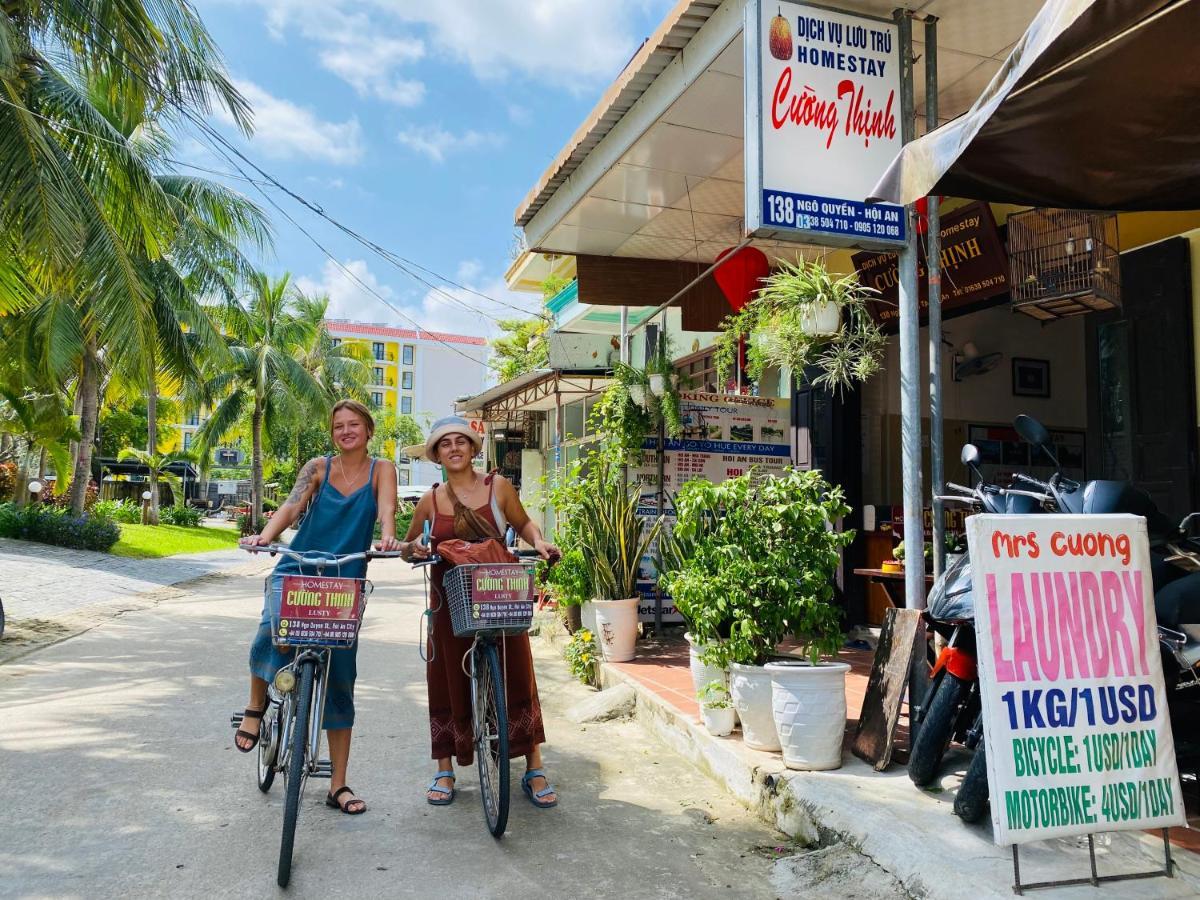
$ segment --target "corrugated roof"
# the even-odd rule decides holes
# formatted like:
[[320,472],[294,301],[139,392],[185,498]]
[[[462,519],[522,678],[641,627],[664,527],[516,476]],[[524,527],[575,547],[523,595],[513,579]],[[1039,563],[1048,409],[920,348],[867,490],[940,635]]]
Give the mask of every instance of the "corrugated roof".
[[486,339],[479,337],[427,331],[421,331],[332,319],[325,321],[326,329],[331,332],[373,336],[463,344],[478,346],[486,346]]
[[515,215],[516,225],[524,227],[621,119],[721,5],[721,0],[681,0],[628,64],[518,208]]

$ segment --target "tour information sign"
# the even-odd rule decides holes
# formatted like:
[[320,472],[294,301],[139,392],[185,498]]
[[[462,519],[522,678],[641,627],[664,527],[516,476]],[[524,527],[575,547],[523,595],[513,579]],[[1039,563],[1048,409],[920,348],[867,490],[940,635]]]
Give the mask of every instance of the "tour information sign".
[[354,642],[362,616],[364,596],[364,579],[295,575],[287,575],[282,578],[282,592],[279,616],[275,626],[275,638],[278,643],[293,645],[348,645]]
[[1065,516],[975,516],[966,520],[972,572],[988,775],[995,842],[1006,845],[1087,833],[1184,825],[1185,817],[1160,658],[1145,520],[1129,515]]
[[748,5],[745,31],[746,113],[746,220],[748,233],[840,245],[874,248],[902,245],[905,237],[902,207],[890,204],[866,204],[865,199],[902,147],[900,115],[900,51],[897,27],[889,22],[797,3],[756,0]]

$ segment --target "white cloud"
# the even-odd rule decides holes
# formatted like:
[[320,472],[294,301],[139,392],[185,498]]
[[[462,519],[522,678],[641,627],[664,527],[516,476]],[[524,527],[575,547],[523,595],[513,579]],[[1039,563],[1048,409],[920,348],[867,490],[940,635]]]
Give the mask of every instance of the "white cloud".
[[[541,298],[509,291],[500,277],[482,277],[481,267],[474,260],[459,264],[457,280],[463,288],[440,284],[437,289],[424,288],[422,293],[404,298],[372,272],[366,261],[350,259],[339,264],[326,260],[319,277],[302,276],[296,279],[297,288],[310,296],[327,296],[330,301],[328,316],[402,328],[419,327],[426,330],[491,338],[500,332],[495,320],[535,315],[541,308]],[[378,298],[383,297],[401,311],[394,309]]]
[[[317,45],[320,63],[363,93],[388,99],[388,86],[396,87],[397,70],[430,54],[464,63],[482,80],[494,80],[515,72],[576,91],[589,91],[615,77],[646,35],[633,32],[629,24],[648,12],[653,19],[667,13],[674,0],[508,0],[438,0],[429,3],[395,0],[217,0],[262,7],[271,34],[282,40],[294,32]],[[411,100],[411,94],[395,90],[391,101]]]
[[[355,116],[341,123],[322,120],[311,110],[271,94],[253,82],[238,79],[235,84],[254,110],[254,131],[253,142],[265,155],[278,159],[304,158],[338,164],[353,164],[361,159],[364,151],[361,126]],[[227,125],[233,123],[227,113],[217,113]]]
[[445,162],[447,154],[486,147],[500,147],[504,142],[503,136],[498,134],[471,130],[457,134],[446,131],[440,125],[408,126],[396,135],[399,143],[437,163]]
[[507,107],[508,116],[511,122],[518,125],[529,125],[533,120],[533,114],[531,110],[517,103],[510,103]]

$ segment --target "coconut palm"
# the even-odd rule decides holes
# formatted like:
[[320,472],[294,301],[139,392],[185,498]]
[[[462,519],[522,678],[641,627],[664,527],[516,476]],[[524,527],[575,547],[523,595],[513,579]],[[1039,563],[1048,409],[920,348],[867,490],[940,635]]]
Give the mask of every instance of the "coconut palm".
[[155,176],[153,161],[165,143],[160,129],[144,127],[152,112],[163,119],[205,114],[220,105],[247,131],[250,110],[227,78],[215,47],[195,12],[184,0],[126,1],[119,4],[81,4],[64,0],[8,0],[0,5],[0,313],[20,309],[33,315],[25,339],[41,346],[36,358],[41,379],[52,384],[74,383],[80,434],[71,482],[73,510],[81,512],[89,476],[102,381],[122,367],[147,363],[160,339],[155,297],[146,277],[146,263],[163,257],[181,225],[166,187]]
[[246,300],[210,307],[211,313],[222,329],[230,362],[209,375],[201,385],[202,397],[215,398],[211,416],[197,433],[197,452],[207,458],[223,439],[249,418],[252,447],[252,522],[257,523],[262,513],[264,432],[278,432],[278,425],[299,408],[310,414],[323,414],[329,407],[330,395],[321,381],[300,362],[320,333],[320,322],[305,314],[300,293],[292,286],[289,274],[275,280],[258,273],[250,279],[250,295]]

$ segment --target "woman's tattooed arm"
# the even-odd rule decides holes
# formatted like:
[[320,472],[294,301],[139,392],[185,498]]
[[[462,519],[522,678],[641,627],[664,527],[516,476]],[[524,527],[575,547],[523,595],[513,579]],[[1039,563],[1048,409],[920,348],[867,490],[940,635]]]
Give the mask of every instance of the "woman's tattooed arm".
[[302,505],[310,492],[317,473],[317,460],[311,459],[301,468],[291,492],[284,503],[298,507]]

